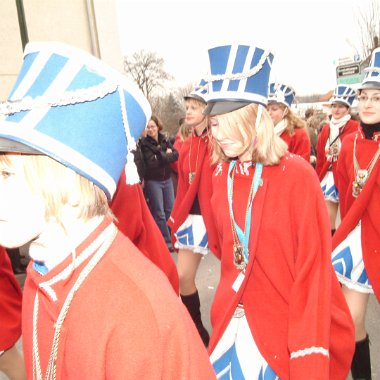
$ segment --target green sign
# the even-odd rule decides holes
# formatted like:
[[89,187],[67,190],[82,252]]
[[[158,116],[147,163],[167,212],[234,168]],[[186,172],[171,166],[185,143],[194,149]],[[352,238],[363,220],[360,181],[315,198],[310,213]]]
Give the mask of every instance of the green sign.
[[352,84],[361,83],[363,78],[363,75],[362,75],[360,62],[356,62],[354,63],[353,63],[337,66],[336,69],[337,84]]

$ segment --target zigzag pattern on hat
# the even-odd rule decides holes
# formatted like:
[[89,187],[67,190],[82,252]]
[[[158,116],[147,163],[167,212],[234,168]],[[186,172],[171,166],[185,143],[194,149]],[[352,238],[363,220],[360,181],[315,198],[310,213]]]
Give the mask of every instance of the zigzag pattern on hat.
[[128,81],[126,77],[101,61],[86,52],[61,43],[30,43],[25,49],[23,66],[7,101],[0,105],[0,147],[3,151],[10,148],[5,141],[13,141],[53,158],[87,178],[103,189],[109,198],[111,198],[127,159],[134,159],[130,151],[136,147],[135,141],[139,138],[149,119],[151,110],[148,101],[136,85]]

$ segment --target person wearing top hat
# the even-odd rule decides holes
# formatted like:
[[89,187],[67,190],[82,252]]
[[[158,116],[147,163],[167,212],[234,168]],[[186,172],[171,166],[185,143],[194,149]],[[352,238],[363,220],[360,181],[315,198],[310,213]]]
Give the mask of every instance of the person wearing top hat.
[[173,245],[178,252],[177,265],[181,300],[188,310],[206,347],[209,342],[209,333],[203,324],[200,308],[200,299],[195,280],[198,268],[203,256],[211,251],[215,252],[215,247],[209,243],[217,241],[214,221],[212,217],[210,200],[212,195],[212,185],[211,180],[214,167],[210,161],[210,154],[208,118],[203,115],[203,111],[206,105],[203,92],[199,84],[189,95],[184,98],[186,110],[185,123],[192,128],[192,132],[183,143],[180,152],[178,163],[178,181],[176,197],[171,215],[168,222],[171,229]]
[[0,189],[0,244],[6,247],[18,247],[30,241],[29,254],[31,258],[24,287],[22,311],[22,338],[28,379],[147,379],[168,378],[215,379],[207,354],[186,310],[178,299],[164,274],[149,261],[115,225],[109,206],[122,171],[126,169],[126,178],[129,183],[138,183],[138,175],[132,159],[135,143],[150,118],[150,107],[144,95],[122,75],[87,53],[62,43],[29,43],[25,48],[23,65],[7,101],[0,105],[0,160],[1,166]]
[[316,171],[319,177],[326,204],[330,216],[331,234],[335,232],[339,201],[339,197],[336,185],[336,166],[340,151],[343,139],[348,135],[358,130],[359,123],[351,118],[350,111],[352,104],[356,97],[356,92],[352,87],[345,85],[338,85],[335,89],[332,98],[330,99],[331,109],[331,118],[329,122],[323,126],[319,135],[316,148],[317,152]]
[[336,176],[339,195],[341,222],[333,237],[333,246],[332,261],[352,315],[355,325],[356,348],[352,363],[351,373],[354,379],[371,379],[371,367],[370,360],[369,339],[365,326],[366,311],[368,303],[369,295],[374,293],[378,301],[380,300],[380,262],[379,258],[380,242],[380,225],[379,221],[380,209],[380,68],[380,47],[373,51],[369,66],[365,71],[365,76],[358,90],[358,109],[360,120],[360,126],[358,131],[347,136],[343,141],[336,168]]
[[17,279],[13,272],[10,260],[5,249],[0,246],[0,371],[6,374],[10,380],[26,380],[25,368],[22,356],[16,345],[21,335],[21,315],[22,291]]
[[218,163],[213,175],[212,210],[218,233],[220,250],[216,253],[221,261],[221,275],[211,310],[212,333],[209,345],[210,358],[217,376],[233,379],[319,379],[346,379],[354,349],[354,331],[348,308],[331,265],[331,239],[327,214],[318,179],[312,166],[300,156],[289,153],[285,142],[274,133],[273,123],[265,107],[267,101],[268,83],[273,55],[268,51],[251,45],[224,45],[209,49],[210,76],[206,77],[207,103],[205,114],[209,115],[213,142],[213,162]]
[[293,88],[287,85],[279,83],[271,83],[269,89],[267,109],[275,127],[274,128],[275,134],[279,136],[287,143],[289,152],[300,155],[302,157],[308,162],[310,162],[310,154],[311,148],[309,136],[306,130],[306,123],[300,118],[290,109],[295,97],[295,92]]

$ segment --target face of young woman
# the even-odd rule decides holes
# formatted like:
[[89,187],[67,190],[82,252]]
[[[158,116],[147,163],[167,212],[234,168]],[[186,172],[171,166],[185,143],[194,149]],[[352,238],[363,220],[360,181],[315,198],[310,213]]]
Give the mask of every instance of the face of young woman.
[[152,120],[150,120],[146,128],[147,134],[148,135],[156,140],[158,139],[158,134],[159,132],[157,124]]
[[359,116],[361,121],[366,124],[375,124],[380,122],[380,89],[366,89],[362,90],[358,98],[359,102],[358,106]]
[[344,105],[340,103],[335,103],[337,104],[333,104],[331,108],[331,114],[334,119],[338,120],[340,119],[349,113],[349,108]]
[[275,126],[276,125],[283,119],[283,118],[286,114],[286,107],[284,110],[284,107],[277,103],[272,103],[267,105],[267,110]]
[[188,126],[193,127],[197,126],[197,125],[201,124],[205,117],[203,114],[204,106],[198,103],[190,101],[186,101],[185,104],[186,108],[185,121]]
[[45,207],[42,197],[37,195],[32,192],[26,180],[23,165],[23,160],[27,158],[20,155],[9,155],[12,164],[0,163],[0,244],[8,248],[12,248],[19,247],[31,241],[40,235],[45,226]]
[[219,125],[217,117],[211,117],[210,122],[211,132],[215,140],[222,150],[225,155],[229,158],[234,158],[238,157],[242,161],[251,160],[252,156],[252,152],[247,148],[249,148],[248,135],[243,131],[240,132],[242,136],[239,138],[233,139],[227,135],[223,127]]

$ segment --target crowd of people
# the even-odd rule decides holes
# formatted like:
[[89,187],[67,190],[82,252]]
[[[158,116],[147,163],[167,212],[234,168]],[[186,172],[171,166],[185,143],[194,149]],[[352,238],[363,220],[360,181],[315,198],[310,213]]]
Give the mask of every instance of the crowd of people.
[[[378,221],[380,178],[380,49],[375,49],[360,88],[338,84],[329,103],[331,115],[310,108],[302,117],[291,109],[297,92],[288,84],[269,82],[274,57],[266,48],[244,45],[222,45],[209,49],[209,74],[183,99],[185,111],[174,139],[166,135],[162,121],[152,112],[148,101],[132,82],[97,58],[78,49],[59,43],[27,44],[23,65],[8,99],[0,105],[0,368],[11,380],[36,379],[212,379],[343,379],[372,379],[370,353],[365,317],[370,293],[380,299],[380,225]],[[212,332],[203,325],[196,277],[203,255],[215,255],[220,261],[220,277],[211,308]],[[28,243],[30,260],[22,290],[15,276],[20,265],[15,259],[15,250]],[[358,102],[358,118],[351,113],[354,101]],[[22,355],[15,345],[22,335]]]

